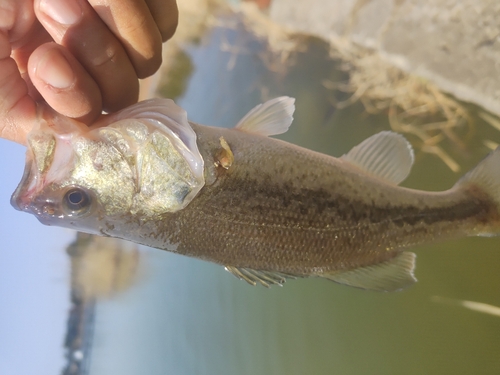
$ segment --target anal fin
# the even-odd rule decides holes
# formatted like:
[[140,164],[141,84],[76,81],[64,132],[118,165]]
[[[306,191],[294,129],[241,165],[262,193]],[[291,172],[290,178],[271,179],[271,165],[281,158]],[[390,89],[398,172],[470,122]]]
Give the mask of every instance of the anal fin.
[[225,266],[225,270],[231,273],[236,277],[241,280],[243,280],[250,284],[254,286],[258,283],[266,287],[270,287],[272,285],[276,285],[283,286],[287,278],[296,278],[296,276],[284,273],[278,272],[267,271],[259,270],[255,270],[248,268],[239,268],[231,266]]
[[383,291],[396,291],[408,287],[417,281],[414,275],[415,262],[416,255],[411,252],[401,252],[393,258],[382,263],[346,271],[328,273],[316,275],[342,284],[368,290]]

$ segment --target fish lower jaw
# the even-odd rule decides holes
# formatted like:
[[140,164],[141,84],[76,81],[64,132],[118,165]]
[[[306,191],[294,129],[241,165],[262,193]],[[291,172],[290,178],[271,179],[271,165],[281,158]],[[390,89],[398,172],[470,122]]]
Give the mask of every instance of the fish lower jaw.
[[54,215],[54,213],[53,208],[49,207],[42,207],[42,209],[40,210],[32,210],[28,212],[32,213],[42,224],[49,226],[56,225],[61,225],[59,221],[64,219],[63,215],[58,216]]
[[14,194],[11,199],[11,204],[16,210],[33,214],[38,216],[40,214],[39,210],[34,207],[33,206],[31,202],[32,202],[32,198],[31,194]]

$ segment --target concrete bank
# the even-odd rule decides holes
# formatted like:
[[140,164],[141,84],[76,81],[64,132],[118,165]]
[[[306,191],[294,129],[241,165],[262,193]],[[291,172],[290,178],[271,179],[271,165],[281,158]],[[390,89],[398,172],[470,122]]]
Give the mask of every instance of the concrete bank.
[[272,20],[294,32],[303,33],[317,36],[330,42],[334,45],[346,40],[362,47],[376,50],[382,59],[410,74],[424,78],[436,84],[443,90],[462,100],[474,103],[500,116],[500,21],[500,2],[485,0],[299,0],[274,0],[271,5],[270,16]]

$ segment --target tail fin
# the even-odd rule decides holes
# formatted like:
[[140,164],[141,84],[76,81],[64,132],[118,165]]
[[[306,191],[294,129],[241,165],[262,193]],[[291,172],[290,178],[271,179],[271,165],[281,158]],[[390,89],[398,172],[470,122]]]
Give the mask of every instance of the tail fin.
[[[488,194],[499,209],[500,213],[500,145],[499,147],[486,156],[479,164],[460,179],[455,186],[474,184]],[[498,234],[492,234],[486,233],[481,235],[489,236]]]

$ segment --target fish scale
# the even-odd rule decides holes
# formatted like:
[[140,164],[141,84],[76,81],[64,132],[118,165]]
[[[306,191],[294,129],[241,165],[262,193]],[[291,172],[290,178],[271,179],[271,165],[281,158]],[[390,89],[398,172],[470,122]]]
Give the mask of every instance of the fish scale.
[[29,143],[26,172],[11,201],[16,208],[36,215],[42,223],[127,239],[146,245],[221,264],[237,277],[253,284],[282,285],[286,278],[321,277],[354,287],[383,291],[398,290],[414,283],[415,254],[404,250],[410,247],[435,241],[474,235],[492,235],[500,232],[500,149],[493,152],[449,190],[442,192],[428,192],[399,187],[399,183],[409,174],[414,157],[412,148],[402,136],[392,132],[381,132],[367,139],[339,159],[299,147],[268,136],[285,132],[291,124],[294,105],[293,98],[280,97],[255,107],[232,129],[215,128],[188,122],[186,113],[169,100],[156,99],[139,103],[114,115],[88,129],[70,119],[58,118],[56,124],[41,125]]
[[[197,134],[203,133],[204,140],[211,136],[214,140],[224,136],[235,155],[234,168],[218,178],[216,184],[204,187],[197,200],[171,218],[163,221],[166,225],[159,224],[158,231],[169,232],[168,223],[173,221],[183,224],[180,232],[187,234],[173,240],[179,244],[177,252],[233,266],[292,273],[302,276],[310,275],[312,270],[335,271],[337,263],[342,263],[343,268],[354,268],[391,259],[394,255],[389,249],[399,251],[406,247],[433,241],[437,233],[445,238],[460,237],[472,230],[471,222],[477,223],[492,214],[491,201],[485,197],[482,201],[468,191],[459,189],[444,193],[427,193],[393,186],[338,166],[333,158],[325,165],[322,154],[316,161],[309,155],[308,175],[312,175],[311,179],[302,179],[300,187],[295,190],[281,189],[280,185],[295,186],[297,178],[291,173],[282,174],[279,179],[280,183],[276,187],[267,177],[273,173],[264,173],[262,178],[256,178],[257,172],[248,174],[247,164],[259,164],[255,153],[241,152],[238,142],[244,142],[243,149],[249,144],[247,135],[234,134],[227,130],[217,128],[197,127],[193,125]],[[394,203],[373,206],[366,203],[366,197],[338,195],[339,190],[347,190],[351,184],[370,186],[374,189],[386,189],[386,196],[392,197]],[[283,157],[280,148],[284,143],[277,140],[261,138],[256,140],[255,144],[274,150],[276,158]],[[295,165],[305,163],[300,153],[291,153],[285,158]],[[306,214],[300,209],[306,205],[321,208],[322,214]],[[325,169],[338,171],[321,179],[322,186],[318,186],[317,176],[325,173]],[[409,206],[418,201],[417,194],[422,194],[426,201],[426,206]],[[295,205],[276,198],[276,194],[294,198]],[[205,229],[195,235],[188,228],[196,228],[202,222]],[[436,211],[434,221],[428,224],[424,221],[431,216]],[[343,203],[332,208],[330,202],[339,202]],[[364,219],[360,221],[359,213],[364,213]],[[324,237],[318,236],[317,231],[322,231]],[[326,190],[328,186],[332,187],[329,195]],[[206,149],[205,154],[211,154],[211,149]],[[264,168],[273,169],[268,163]],[[292,180],[288,185],[286,179]],[[405,206],[397,205],[406,202]]]

